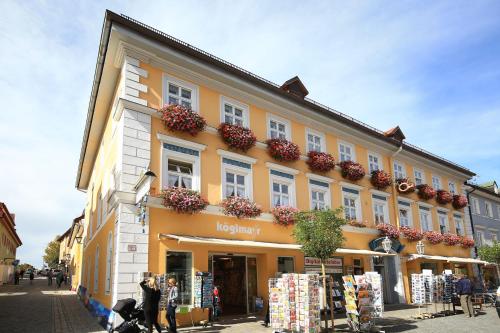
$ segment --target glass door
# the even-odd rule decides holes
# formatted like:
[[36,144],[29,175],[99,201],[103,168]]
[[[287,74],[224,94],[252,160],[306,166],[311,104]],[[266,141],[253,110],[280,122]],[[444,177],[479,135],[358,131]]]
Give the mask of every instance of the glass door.
[[247,257],[247,298],[248,304],[247,313],[251,313],[255,312],[255,300],[257,296],[257,266],[255,257]]

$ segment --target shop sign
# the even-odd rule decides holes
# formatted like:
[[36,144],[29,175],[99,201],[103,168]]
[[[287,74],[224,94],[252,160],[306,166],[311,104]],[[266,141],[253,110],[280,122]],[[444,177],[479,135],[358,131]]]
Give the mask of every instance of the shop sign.
[[[319,258],[309,257],[305,257],[305,266],[321,266],[321,261]],[[342,267],[342,258],[330,258],[325,261],[325,266],[338,266]]]
[[[384,237],[380,237],[369,242],[369,247],[372,251],[385,252],[382,245],[382,241],[386,238]],[[394,253],[399,253],[403,250],[405,246],[401,244],[399,240],[394,239],[390,240],[392,241],[391,251],[396,252]]]
[[[343,274],[343,270],[340,266],[339,268],[325,267],[325,273],[328,274]],[[305,267],[305,272],[308,273],[315,273],[320,275],[322,274],[321,267],[314,266],[316,267]]]
[[237,234],[256,235],[260,235],[261,229],[257,227],[249,227],[243,226],[236,224],[231,224],[221,223],[217,221],[216,230],[218,232],[222,232],[227,233],[233,235]]

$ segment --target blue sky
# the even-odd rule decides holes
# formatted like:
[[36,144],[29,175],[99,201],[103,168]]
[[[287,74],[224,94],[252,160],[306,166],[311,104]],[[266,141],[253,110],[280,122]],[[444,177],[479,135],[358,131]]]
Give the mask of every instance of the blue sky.
[[84,207],[84,195],[74,188],[78,159],[105,8],[135,18],[277,83],[281,83],[298,74],[310,92],[309,97],[383,130],[400,124],[409,142],[469,168],[478,174],[477,182],[500,178],[500,1],[441,1],[139,1],[124,2],[110,1],[4,1],[0,2],[0,131],[0,198],[16,215],[17,228],[24,244],[17,253],[21,260],[40,265],[44,247],[57,234],[63,233]]

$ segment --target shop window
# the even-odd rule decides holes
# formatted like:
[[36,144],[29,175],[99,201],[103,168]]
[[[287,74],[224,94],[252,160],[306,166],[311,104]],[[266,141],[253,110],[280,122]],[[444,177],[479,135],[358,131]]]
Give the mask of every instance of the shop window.
[[322,152],[326,151],[325,139],[324,134],[314,131],[308,128],[306,130],[307,148],[307,152],[311,151]]
[[295,272],[294,263],[294,258],[292,257],[279,257],[277,258],[278,262],[278,272],[281,273],[291,273]]
[[426,231],[430,231],[433,229],[432,226],[432,222],[430,209],[426,207],[420,207],[419,210],[420,220],[421,230],[425,232]]
[[408,202],[402,201],[398,201],[399,218],[401,227],[402,226],[411,227],[413,223],[412,224],[412,219],[411,204]]
[[251,164],[224,157],[222,159],[223,181],[222,187],[223,189],[223,198],[234,196],[249,198],[252,198],[252,173]]
[[163,143],[162,159],[163,161],[162,184],[162,188],[171,187],[180,187],[199,191],[200,187],[200,151],[191,148],[169,143]]
[[454,216],[454,221],[456,230],[456,234],[460,236],[464,236],[463,221],[461,216]]
[[396,179],[406,178],[406,173],[405,168],[403,164],[397,161],[395,161],[394,164],[394,175]]
[[271,176],[271,189],[272,207],[285,206],[290,206],[295,207],[295,185],[294,176],[286,173],[274,170],[270,170]]
[[438,217],[440,230],[441,234],[444,234],[448,232],[449,231],[448,222],[448,217],[446,213],[447,212],[442,212],[438,211]]
[[369,153],[368,156],[369,168],[369,172],[371,173],[374,171],[381,170],[380,159],[379,155],[373,154],[374,153]]
[[229,99],[225,97],[222,97],[222,103],[221,121],[227,123],[241,126],[248,127],[248,106],[233,100]]
[[437,176],[432,176],[432,187],[436,190],[440,190],[442,188],[441,185],[441,178]]
[[344,208],[345,219],[349,220],[362,221],[361,212],[361,207],[360,202],[359,191],[349,188],[342,187],[342,189]]
[[354,272],[352,272],[356,275],[360,275],[364,274],[364,270],[362,264],[362,259],[353,259],[353,268]]
[[373,195],[372,197],[373,205],[373,209],[374,221],[376,225],[381,224],[386,224],[390,223],[389,219],[387,203],[386,198],[378,195]]
[[268,115],[268,137],[272,139],[283,139],[290,140],[291,136],[290,132],[291,128],[289,121],[279,117],[272,115]]
[[189,252],[181,252],[167,251],[166,266],[166,272],[169,277],[173,277],[176,279],[178,288],[179,296],[179,300],[178,304],[183,305],[187,305],[191,304],[192,293],[192,289],[191,285],[192,281],[192,254]]
[[338,146],[339,150],[339,155],[340,161],[355,161],[354,146],[350,144],[341,142]]
[[198,90],[196,86],[184,81],[170,77],[164,76],[164,104],[172,104],[181,105],[194,111],[197,111]]
[[415,183],[416,185],[420,185],[425,183],[425,177],[423,171],[419,169],[414,169],[414,175]]
[[320,181],[313,179],[309,179],[310,191],[310,195],[311,209],[316,210],[321,210],[328,209],[331,205],[329,184],[325,182]]

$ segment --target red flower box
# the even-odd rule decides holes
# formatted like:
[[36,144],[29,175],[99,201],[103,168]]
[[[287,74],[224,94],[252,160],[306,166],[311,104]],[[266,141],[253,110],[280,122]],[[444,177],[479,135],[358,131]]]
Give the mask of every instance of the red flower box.
[[371,182],[373,186],[380,190],[382,190],[386,188],[391,185],[392,185],[392,180],[391,175],[386,172],[382,170],[374,170],[371,174]]
[[298,160],[300,157],[300,151],[298,146],[292,142],[285,139],[270,139],[266,141],[269,154],[274,158],[279,161],[289,162]]
[[425,237],[431,244],[436,245],[440,243],[444,240],[444,236],[440,233],[435,231],[426,231],[424,234]]
[[440,204],[446,205],[453,201],[453,197],[451,193],[445,190],[438,190],[436,193],[436,201]]
[[208,204],[206,200],[202,198],[198,192],[189,189],[177,187],[170,187],[163,190],[161,196],[163,199],[163,205],[174,210],[179,213],[183,213],[190,214],[196,213],[204,209]]
[[423,239],[424,237],[423,233],[417,229],[408,227],[406,226],[402,226],[404,227],[400,227],[400,232],[404,234],[402,235],[409,241],[419,241]]
[[452,204],[455,209],[461,209],[467,206],[468,202],[466,196],[462,195],[453,195],[453,197]]
[[241,218],[253,218],[259,216],[262,212],[260,207],[256,204],[250,201],[249,199],[236,196],[232,196],[225,199],[220,203],[223,209],[223,214],[235,216],[240,219]]
[[386,236],[392,239],[399,239],[400,233],[397,227],[394,226],[390,224],[384,224],[386,223],[382,224],[378,224],[377,227],[377,228],[379,231],[381,236]]
[[224,142],[232,148],[241,150],[245,152],[254,146],[256,142],[256,137],[253,132],[249,129],[239,125],[235,125],[227,123],[221,123],[218,128],[219,133]]
[[429,200],[435,197],[436,195],[436,190],[434,189],[430,186],[426,184],[422,184],[417,186],[418,191],[418,195],[421,199],[428,200]]
[[294,224],[296,220],[295,221],[296,214],[299,210],[293,207],[287,206],[278,206],[272,210],[272,213],[275,219],[275,223],[281,225],[286,226]]
[[362,165],[358,163],[351,161],[344,161],[339,163],[339,165],[341,169],[341,176],[352,181],[357,181],[361,179],[365,176],[366,173]]
[[335,166],[335,162],[334,157],[330,154],[323,152],[310,151],[307,156],[308,156],[308,160],[306,162],[311,170],[319,172],[327,172],[333,170]]
[[462,239],[463,238],[455,234],[447,233],[443,235],[443,240],[445,244],[449,246],[453,246],[461,243]]
[[163,122],[165,127],[172,131],[178,131],[185,132],[189,133],[194,136],[205,129],[206,123],[205,119],[197,113],[192,111],[192,110],[183,106],[174,104],[169,104],[171,105],[166,105],[158,111],[161,115],[161,118]]
[[471,248],[475,246],[475,243],[473,239],[466,237],[462,237],[461,242],[461,246],[465,248]]
[[406,194],[414,192],[416,187],[414,183],[409,180],[409,178],[398,178],[400,179],[396,179],[396,187],[399,193]]

